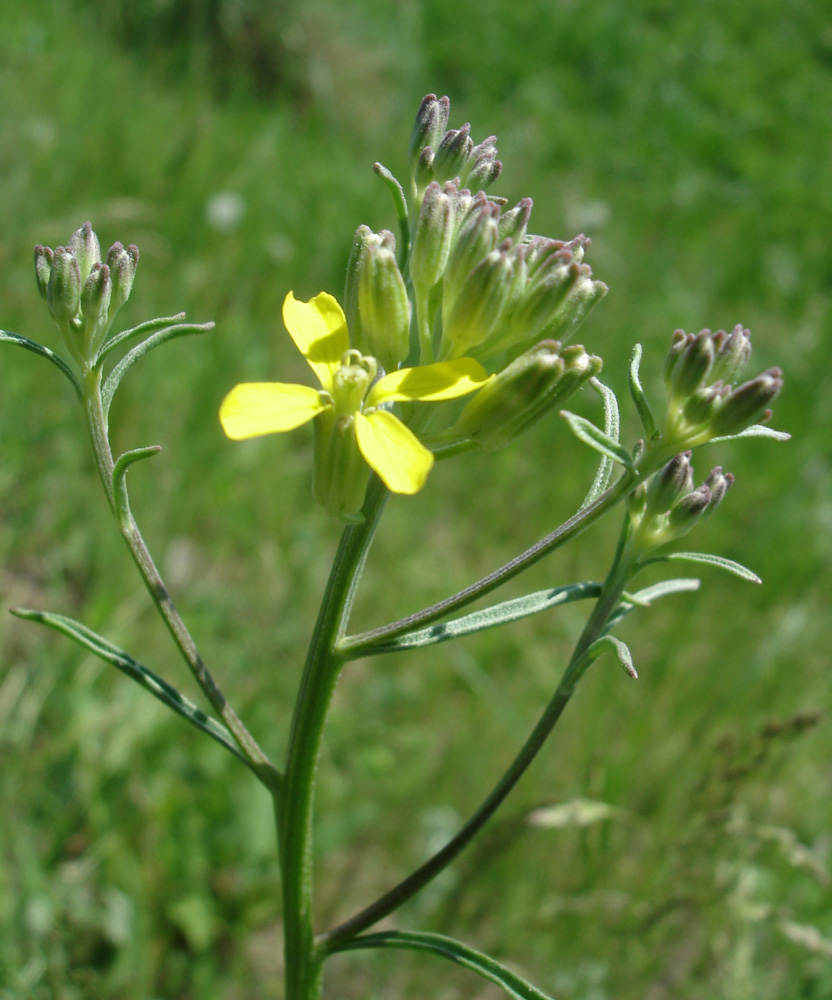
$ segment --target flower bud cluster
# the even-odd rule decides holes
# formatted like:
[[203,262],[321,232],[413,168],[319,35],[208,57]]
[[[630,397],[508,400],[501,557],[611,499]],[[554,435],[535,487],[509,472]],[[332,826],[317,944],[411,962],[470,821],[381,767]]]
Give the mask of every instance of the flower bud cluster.
[[421,202],[425,190],[432,181],[442,182],[454,179],[461,183],[484,189],[498,177],[503,165],[497,159],[496,136],[490,136],[476,146],[470,135],[470,124],[465,124],[459,129],[447,129],[450,104],[448,97],[437,98],[435,94],[429,94],[423,99],[416,117],[409,150],[413,185],[417,203]]
[[36,246],[34,250],[35,273],[39,290],[63,336],[67,348],[77,361],[85,363],[92,359],[101,345],[118,310],[129,299],[139,258],[138,248],[132,245],[126,248],[118,241],[108,251],[106,260],[102,260],[99,241],[90,223],[86,223],[71,236],[68,246],[54,248]]
[[695,489],[690,449],[675,456],[663,468],[635,490],[627,499],[632,529],[632,542],[642,553],[676,540],[688,532],[701,520],[712,513],[721,502],[734,480],[730,473],[724,473],[719,465],[713,469],[703,484]]
[[735,385],[751,357],[750,332],[738,324],[729,335],[723,329],[713,333],[707,328],[693,335],[677,329],[665,363],[664,376],[668,397],[668,422],[665,436],[667,440],[689,445],[700,444],[715,437],[737,434],[753,424],[768,420],[771,415],[770,404],[782,389],[783,379],[780,368],[768,369],[756,377],[739,385]]

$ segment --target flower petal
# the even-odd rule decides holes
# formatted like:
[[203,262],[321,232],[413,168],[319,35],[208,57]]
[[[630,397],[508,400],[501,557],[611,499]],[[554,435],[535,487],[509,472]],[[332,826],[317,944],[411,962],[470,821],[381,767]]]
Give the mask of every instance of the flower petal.
[[417,367],[401,369],[383,376],[372,388],[364,405],[369,407],[383,402],[411,400],[437,401],[455,398],[480,389],[490,377],[479,363],[469,357]]
[[266,434],[291,430],[309,421],[329,405],[321,399],[321,392],[305,385],[276,383],[242,383],[234,387],[222,402],[219,417],[224,430],[229,439],[239,440]]
[[307,302],[298,301],[290,291],[283,302],[283,318],[286,328],[299,350],[307,360],[324,388],[331,389],[331,376],[338,367],[344,352],[349,349],[349,336],[345,316],[336,299],[324,291]]
[[366,461],[380,477],[392,492],[407,494],[417,493],[424,485],[434,461],[433,455],[397,417],[387,411],[377,409],[368,415],[355,413],[355,429],[359,448]]

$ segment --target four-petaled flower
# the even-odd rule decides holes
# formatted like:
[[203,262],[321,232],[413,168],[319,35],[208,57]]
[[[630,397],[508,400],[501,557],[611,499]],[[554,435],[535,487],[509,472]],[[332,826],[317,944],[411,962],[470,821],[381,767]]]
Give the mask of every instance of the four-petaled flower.
[[290,291],[283,304],[283,318],[287,330],[319,380],[320,390],[305,385],[278,383],[243,383],[234,387],[221,404],[220,419],[226,435],[235,440],[291,430],[326,413],[354,437],[362,457],[392,492],[412,494],[422,489],[434,460],[433,455],[386,405],[401,401],[441,401],[463,396],[480,388],[489,378],[479,363],[467,358],[390,372],[375,380],[377,361],[350,349],[348,329],[343,311],[333,296],[323,292],[306,302],[298,301]]

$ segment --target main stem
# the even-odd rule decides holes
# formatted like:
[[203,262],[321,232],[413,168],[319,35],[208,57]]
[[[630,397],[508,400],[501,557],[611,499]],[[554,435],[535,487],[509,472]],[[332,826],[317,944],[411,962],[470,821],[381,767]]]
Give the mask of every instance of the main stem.
[[321,995],[321,967],[325,952],[315,944],[312,907],[312,824],[316,771],[324,726],[334,690],[344,660],[335,653],[335,645],[345,630],[356,583],[388,494],[382,483],[374,477],[363,508],[364,522],[345,528],[332,568],[310,645],[293,716],[281,798],[276,803],[282,879],[285,960],[285,1000],[317,1000]]

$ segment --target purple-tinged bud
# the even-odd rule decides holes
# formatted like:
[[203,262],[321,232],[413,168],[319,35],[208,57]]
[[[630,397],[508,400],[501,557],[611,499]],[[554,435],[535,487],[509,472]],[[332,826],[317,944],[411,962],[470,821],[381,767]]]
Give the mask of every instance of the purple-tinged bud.
[[584,272],[573,285],[567,297],[541,332],[547,337],[556,336],[564,342],[569,340],[584,321],[593,307],[605,297],[609,290],[607,284],[590,279],[591,270],[588,265],[578,265]]
[[462,180],[470,186],[485,189],[498,178],[502,170],[502,163],[497,159],[496,136],[490,136],[481,143],[473,147],[470,151],[466,165],[463,169],[461,176]]
[[39,292],[45,300],[47,297],[47,291],[51,270],[54,255],[51,248],[38,245],[34,247],[34,260],[37,284]]
[[685,399],[698,389],[705,381],[712,367],[715,355],[714,344],[710,330],[702,330],[687,342],[674,366],[670,377],[672,394],[679,399]]
[[379,360],[386,371],[394,371],[409,353],[410,306],[404,281],[392,250],[384,246],[368,245],[359,282],[359,311],[364,349]]
[[50,274],[47,286],[47,304],[53,319],[60,324],[75,318],[79,311],[82,281],[79,263],[72,250],[66,247],[57,247],[54,252]]
[[84,340],[87,353],[96,351],[108,325],[108,318],[113,286],[110,275],[110,270],[107,265],[97,262],[93,266],[82,291],[80,300],[84,327]]
[[416,188],[418,197],[420,198],[425,189],[434,180],[434,175],[432,166],[435,154],[431,147],[426,147],[422,149],[413,171],[413,182]]
[[749,331],[738,324],[727,337],[722,330],[718,332],[722,335],[722,339],[718,346],[710,375],[710,379],[718,379],[729,384],[735,381],[750,359],[752,351]]
[[712,495],[710,490],[705,484],[682,497],[669,512],[668,521],[668,526],[675,539],[690,531],[693,527],[702,517],[708,509],[712,501]]
[[769,405],[776,397],[783,387],[782,371],[778,368],[770,368],[762,374],[732,390],[710,421],[710,426],[714,436],[723,436],[736,434],[750,426],[770,416]]
[[125,248],[120,242],[116,242],[108,251],[106,264],[109,268],[112,285],[112,293],[110,305],[110,318],[128,301],[132,288],[140,255],[137,247],[131,244]]
[[682,497],[693,490],[693,472],[691,464],[691,451],[687,451],[673,457],[650,481],[647,493],[647,510],[650,515],[662,514],[668,511]]
[[452,248],[444,275],[443,296],[443,312],[448,315],[453,304],[465,279],[479,262],[497,247],[498,241],[498,230],[499,208],[487,200],[483,194],[482,200],[477,202],[470,212],[466,221],[459,231]]
[[730,387],[721,382],[702,387],[689,396],[682,407],[682,414],[687,424],[693,426],[698,426],[709,422],[714,414],[718,411],[722,401],[731,391]]
[[539,268],[534,279],[529,281],[512,316],[512,324],[513,334],[517,342],[523,342],[540,334],[548,325],[582,277],[581,266],[571,261],[571,255],[567,255],[569,259],[562,263],[555,261],[554,265]]
[[434,94],[428,94],[422,101],[417,113],[409,146],[408,156],[413,168],[418,161],[422,150],[426,147],[436,148],[447,128],[450,104],[448,96],[438,97]]
[[449,184],[444,190],[438,182],[434,181],[426,189],[413,237],[410,260],[410,272],[416,291],[425,294],[442,278],[448,261],[455,229],[456,198],[457,190],[455,185]]
[[734,482],[734,476],[730,473],[723,473],[722,467],[718,466],[713,469],[705,481],[704,485],[710,490],[711,496],[711,501],[707,512],[709,516],[723,500],[725,495]]
[[687,335],[684,330],[678,329],[673,333],[671,346],[665,361],[663,375],[666,387],[670,389],[672,382],[672,376],[676,366],[683,352],[695,335]]
[[85,222],[82,227],[75,231],[69,241],[68,248],[76,257],[79,266],[82,286],[86,281],[94,264],[101,262],[101,252],[98,237],[92,229],[90,222]]
[[544,341],[517,358],[490,381],[468,402],[454,429],[462,436],[475,441],[488,451],[506,446],[521,433],[555,407],[561,405],[601,368],[601,359],[587,355],[582,347],[573,347],[562,353],[557,341]]
[[526,237],[524,245],[527,249],[526,254],[530,277],[534,276],[539,268],[553,255],[564,249],[566,245],[563,241],[551,239],[539,236]]
[[465,281],[444,325],[438,360],[448,360],[462,357],[473,347],[483,342],[496,327],[511,296],[513,288],[514,267],[509,246],[504,244],[487,255],[469,274]]
[[533,205],[532,198],[523,198],[516,206],[501,215],[499,222],[499,239],[510,238],[514,244],[520,243],[525,236]]
[[460,130],[450,130],[445,133],[433,157],[432,168],[434,179],[441,181],[451,180],[461,176],[474,146],[473,141],[470,137],[470,124],[466,123]]
[[646,511],[647,493],[647,484],[643,481],[626,497],[627,510],[630,516],[633,521],[640,521]]

